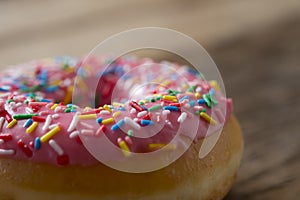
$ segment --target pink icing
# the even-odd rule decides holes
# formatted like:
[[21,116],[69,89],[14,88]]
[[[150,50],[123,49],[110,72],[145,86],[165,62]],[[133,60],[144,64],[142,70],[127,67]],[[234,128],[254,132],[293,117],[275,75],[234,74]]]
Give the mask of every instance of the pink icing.
[[[206,114],[214,119],[218,123],[208,129],[209,124],[205,119],[200,117],[197,125],[198,131],[195,136],[187,130],[183,131],[185,135],[196,142],[199,139],[210,135],[220,128],[230,115],[232,111],[231,100],[225,98],[206,81],[200,79],[200,77],[186,68],[172,63],[167,63],[168,67],[164,67],[148,59],[140,60],[129,58],[120,58],[107,69],[108,73],[103,73],[100,79],[99,74],[103,72],[105,64],[109,61],[105,58],[92,58],[84,63],[75,59],[63,57],[36,61],[11,68],[0,75],[0,86],[3,90],[0,99],[0,157],[7,157],[22,160],[30,160],[36,162],[50,163],[56,165],[91,165],[98,162],[86,149],[82,144],[79,135],[75,134],[77,130],[81,134],[99,138],[104,133],[114,145],[118,146],[120,140],[125,141],[131,152],[148,152],[154,150],[149,148],[148,144],[168,144],[176,134],[181,124],[178,119],[183,111],[187,113],[187,118],[182,122],[188,127],[195,126],[194,121],[188,119],[206,108]],[[89,105],[90,95],[95,93],[99,95],[101,105],[107,104],[111,102],[122,102],[107,108],[85,109],[70,105],[58,104],[55,109],[53,101],[49,102],[48,99],[70,103],[66,97],[70,86],[75,90],[74,97],[81,100],[77,101],[80,106]],[[38,117],[31,117],[35,120],[41,120],[32,133],[28,134],[23,126],[27,119],[19,119],[13,126],[10,118],[19,114],[32,113],[39,115]],[[41,143],[39,148],[35,141],[40,139],[52,129],[43,129],[47,117],[52,119],[50,125],[53,130],[59,124],[59,131],[47,141]],[[39,77],[42,70],[47,70],[47,84],[32,96],[21,88],[39,86],[43,80]],[[124,123],[114,130],[112,126],[126,118],[137,119],[141,127],[139,131],[134,130],[128,123]],[[214,109],[210,109],[207,103],[197,103],[200,98],[214,91],[213,97],[219,104],[213,104]],[[94,119],[81,119],[71,131],[70,128],[76,112],[82,115],[96,114]],[[73,87],[76,72],[82,78],[87,90],[82,89],[78,86]],[[176,105],[179,111],[172,111],[167,115],[162,115],[163,109]],[[171,96],[169,89],[182,92],[176,93],[174,103],[166,99]],[[138,105],[134,114],[132,103],[147,100],[143,106]],[[141,125],[141,119],[149,120],[155,125]],[[101,123],[106,119],[113,118],[113,122],[106,124]],[[128,136],[128,130],[133,130],[133,136],[137,135],[142,138]],[[152,106],[163,105],[154,111],[149,111]],[[56,82],[58,82],[56,91],[51,90]],[[104,119],[99,123],[95,123],[100,117]],[[37,101],[47,101],[42,103],[34,103]],[[152,130],[156,130],[155,134],[151,135]],[[74,110],[66,114],[66,110]],[[200,96],[195,95],[199,90]],[[138,113],[138,109],[145,113]],[[32,70],[24,70],[25,67]],[[1,125],[1,117],[4,121]],[[144,68],[143,64],[149,66]],[[100,131],[100,127],[105,128]]]

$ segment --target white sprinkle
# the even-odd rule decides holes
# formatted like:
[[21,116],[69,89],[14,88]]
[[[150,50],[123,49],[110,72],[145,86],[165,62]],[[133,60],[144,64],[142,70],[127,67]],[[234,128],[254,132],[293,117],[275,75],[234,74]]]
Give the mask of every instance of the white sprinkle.
[[83,129],[82,131],[81,129],[81,134],[88,136],[93,136],[94,134],[94,130],[87,129]]
[[138,113],[137,116],[139,118],[140,118],[146,115],[147,113],[147,111],[142,111]]
[[99,114],[102,115],[109,115],[111,113],[107,110],[101,110]]
[[160,115],[157,115],[157,121],[159,124],[161,117]]
[[64,152],[61,147],[57,144],[55,140],[51,139],[49,142],[49,144],[56,152],[59,156],[63,155]]
[[4,117],[0,117],[0,130],[1,132],[5,121]]
[[69,132],[73,131],[75,128],[78,122],[79,118],[78,119],[79,112],[76,112],[78,113],[74,113],[76,114],[74,115],[72,120],[67,130]]
[[61,106],[57,106],[54,110],[54,112],[58,112],[61,111]]
[[42,128],[43,132],[44,131],[48,130],[49,126],[50,125],[52,120],[51,115],[48,115],[46,118],[46,120]]
[[4,98],[10,96],[12,94],[10,92],[6,93],[0,94],[0,98]]
[[60,117],[60,115],[58,114],[53,114],[52,117],[54,119],[56,119]]
[[22,106],[22,103],[20,102],[19,101],[16,105],[16,107],[18,107]]
[[52,129],[59,125],[58,122],[57,124],[53,124],[49,126],[49,129]]
[[30,114],[34,113],[32,109],[28,107],[25,108],[26,113]]
[[94,127],[93,125],[83,122],[80,122],[80,126],[81,125],[86,128],[91,129],[95,128]]
[[192,106],[188,103],[187,103],[183,106],[186,108],[190,108]]
[[47,108],[51,108],[54,104],[55,103],[48,103],[45,107]]
[[136,113],[136,109],[134,108],[133,107],[130,111],[130,114],[132,114]]
[[0,155],[13,155],[15,152],[13,149],[0,149]]
[[202,89],[201,87],[197,87],[195,91],[199,93],[203,90]]
[[164,116],[170,114],[171,111],[169,110],[163,110],[162,112],[162,116],[163,114]]
[[0,145],[4,143],[4,140],[2,139],[0,139]]
[[12,110],[14,110],[18,107],[16,107],[16,103],[15,102],[11,102],[9,105]]
[[185,112],[181,113],[182,114],[178,117],[177,121],[180,123],[183,123],[185,120],[187,116],[187,114],[188,113]]
[[138,118],[134,118],[133,121],[137,122],[139,119]]
[[172,124],[169,120],[165,120],[166,124],[170,126],[172,128],[174,128]]
[[141,126],[136,122],[130,118],[128,117],[124,117],[125,124],[129,125],[137,130],[140,130]]
[[69,136],[70,140],[71,139],[75,137],[79,134],[79,131],[77,130],[75,131],[73,131]]

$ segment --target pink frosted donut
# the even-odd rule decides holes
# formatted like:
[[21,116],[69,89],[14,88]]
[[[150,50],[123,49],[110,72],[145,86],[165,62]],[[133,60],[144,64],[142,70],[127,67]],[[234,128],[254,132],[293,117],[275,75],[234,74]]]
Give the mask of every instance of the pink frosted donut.
[[[107,56],[80,60],[68,57],[56,57],[31,62],[17,66],[10,67],[0,75],[0,197],[7,199],[38,199],[46,197],[50,199],[149,199],[221,199],[228,191],[238,168],[242,151],[241,131],[232,113],[232,101],[223,97],[216,82],[204,80],[201,74],[190,68],[167,62],[156,63],[149,59],[138,59],[130,57],[122,57],[107,65],[111,61]],[[165,165],[159,169],[143,173],[129,173],[120,171],[106,163],[117,163],[123,169],[127,160],[133,159],[135,155],[144,155],[144,162],[135,162],[136,168]],[[199,150],[205,139],[213,138],[225,125],[216,144],[206,157],[199,159]],[[152,159],[148,159],[147,155],[162,150],[172,158],[172,150],[183,152],[169,162]],[[106,137],[111,146],[104,146],[103,141]]]

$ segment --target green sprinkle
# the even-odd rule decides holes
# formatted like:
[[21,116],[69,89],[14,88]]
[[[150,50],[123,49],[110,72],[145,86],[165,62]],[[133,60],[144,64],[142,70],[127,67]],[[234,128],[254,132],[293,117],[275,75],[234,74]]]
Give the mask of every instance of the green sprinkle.
[[149,108],[148,107],[148,111],[152,112],[161,108],[163,107],[160,105],[156,105],[154,106],[153,106]]
[[201,109],[199,114],[199,116],[201,112],[206,112],[206,108],[202,108],[204,109]]
[[38,114],[16,114],[18,115],[13,115],[13,118],[17,120],[28,119],[33,117],[31,116],[38,116]]
[[176,90],[169,89],[168,92],[171,96],[176,96],[176,94],[182,93],[180,91],[176,91]]
[[127,135],[128,133],[128,136],[132,137],[133,135],[133,131],[132,130],[128,130]]
[[162,96],[158,96],[157,95],[156,100],[161,100],[162,98]]
[[8,104],[12,102],[14,102],[14,100],[11,99],[7,100],[7,102]]
[[67,110],[66,108],[64,112],[67,113],[72,112],[70,111],[74,108],[67,108]]
[[140,105],[144,105],[144,102],[143,101],[139,101],[138,105],[139,104]]
[[24,103],[27,104],[30,102],[27,100],[25,100]]
[[211,101],[214,105],[218,105],[218,101],[214,98],[214,96],[209,95]]
[[203,98],[205,101],[208,107],[211,108],[212,107],[211,102],[210,95],[209,94],[205,94],[204,93]]
[[192,86],[186,91],[190,92],[194,92],[197,86]]

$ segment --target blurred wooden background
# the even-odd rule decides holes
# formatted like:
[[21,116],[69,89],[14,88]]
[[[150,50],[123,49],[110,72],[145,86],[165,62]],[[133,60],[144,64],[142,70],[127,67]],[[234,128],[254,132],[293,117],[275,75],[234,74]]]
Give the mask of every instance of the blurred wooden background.
[[[132,28],[148,26],[157,26],[171,28],[191,36],[205,47],[218,65],[225,83],[227,95],[233,97],[235,112],[241,123],[244,132],[245,144],[245,153],[237,181],[230,193],[225,199],[300,199],[300,120],[300,92],[299,87],[300,67],[300,0],[217,0],[205,1],[189,0],[185,1],[157,0],[148,1],[128,0],[123,1],[97,0],[82,1],[70,0],[56,1],[46,0],[42,1],[36,0],[21,1],[13,0],[0,0],[0,67],[35,59],[56,55],[72,55],[77,56],[85,54],[101,41],[113,34]],[[154,58],[176,60],[179,58],[165,54],[153,54]]]

